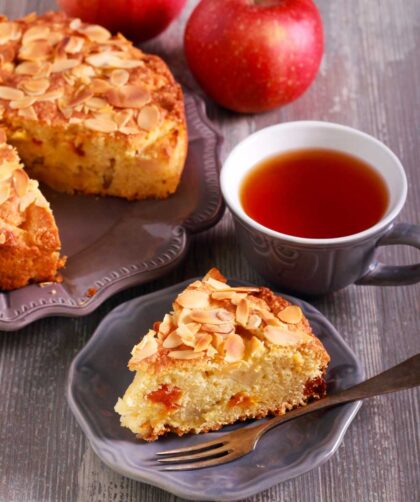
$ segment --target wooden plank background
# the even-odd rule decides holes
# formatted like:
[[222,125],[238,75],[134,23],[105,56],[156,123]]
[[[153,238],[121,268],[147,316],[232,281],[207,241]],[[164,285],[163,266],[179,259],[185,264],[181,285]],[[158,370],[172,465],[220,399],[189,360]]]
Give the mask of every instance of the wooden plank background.
[[[72,416],[64,397],[67,371],[73,358],[86,342],[101,319],[114,307],[124,301],[203,273],[214,264],[230,276],[257,282],[262,282],[240,254],[230,215],[226,214],[216,227],[195,237],[185,262],[174,272],[158,281],[118,294],[89,316],[81,319],[51,319],[39,321],[19,332],[0,334],[0,502],[54,501],[105,502],[118,501],[177,502],[181,500],[163,491],[122,477],[104,466],[94,454]],[[274,112],[256,116],[239,116],[223,110],[209,102],[208,113],[226,134],[223,156],[240,140],[252,132],[270,124],[299,119],[318,119],[334,121],[360,128],[386,142],[400,157],[407,171],[409,183],[408,200],[399,220],[420,224],[420,123],[419,119],[420,85],[420,6],[418,0],[318,0],[325,26],[326,51],[319,76],[309,92],[295,103]],[[413,390],[369,401],[363,406],[335,456],[321,467],[251,498],[248,502],[285,501],[339,501],[416,502],[420,500],[419,438],[419,391]],[[314,303],[336,326],[364,364],[368,377],[420,351],[420,289],[419,285],[399,288],[350,287]],[[162,55],[181,81],[196,87],[186,68],[182,51],[182,35],[185,22],[197,1],[190,1],[179,21],[157,40],[145,45],[146,49]],[[14,18],[30,11],[42,12],[54,7],[54,0],[0,0],[0,11]],[[393,247],[381,250],[382,258],[391,263],[409,263],[419,259],[419,253],[408,247]]]

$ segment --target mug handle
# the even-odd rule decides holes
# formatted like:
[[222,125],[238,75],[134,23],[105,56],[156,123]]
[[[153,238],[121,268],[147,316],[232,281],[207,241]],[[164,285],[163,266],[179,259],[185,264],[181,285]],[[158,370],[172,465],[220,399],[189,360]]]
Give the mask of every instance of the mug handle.
[[[375,261],[370,265],[368,273],[358,280],[355,284],[362,285],[371,285],[390,286],[414,284],[420,281],[420,263],[402,266],[398,266],[386,265],[378,261]],[[412,246],[420,250],[420,225],[409,224],[405,223],[400,223],[393,226],[388,233],[383,236],[376,244],[376,246],[393,245],[401,244]]]

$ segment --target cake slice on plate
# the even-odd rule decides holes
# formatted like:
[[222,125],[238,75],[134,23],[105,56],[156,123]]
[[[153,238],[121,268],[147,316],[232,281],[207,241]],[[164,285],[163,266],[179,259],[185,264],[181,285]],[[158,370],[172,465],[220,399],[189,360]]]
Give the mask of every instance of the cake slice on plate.
[[0,290],[8,290],[21,287],[31,282],[39,282],[57,280],[57,270],[64,265],[65,259],[60,256],[60,241],[54,217],[48,203],[38,188],[38,182],[29,178],[19,160],[16,150],[5,142],[6,138],[4,131],[0,129]]
[[214,268],[202,280],[192,283],[174,300],[172,312],[165,315],[163,320],[156,323],[133,350],[128,366],[136,373],[133,381],[115,407],[121,418],[121,424],[146,441],[152,441],[171,430],[179,435],[217,430],[224,425],[251,418],[261,418],[271,414],[280,415],[295,407],[304,405],[311,399],[318,399],[325,395],[325,375],[329,357],[321,342],[315,337],[299,306],[292,305],[266,288],[250,287],[230,287],[223,276]]

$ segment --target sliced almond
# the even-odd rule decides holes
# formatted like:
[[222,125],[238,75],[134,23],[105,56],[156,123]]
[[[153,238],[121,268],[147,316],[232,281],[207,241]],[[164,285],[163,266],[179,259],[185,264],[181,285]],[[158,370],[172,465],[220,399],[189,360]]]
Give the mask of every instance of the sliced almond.
[[67,105],[74,108],[83,103],[87,100],[93,97],[93,93],[90,89],[81,87],[83,88],[78,89],[74,95],[70,98]]
[[106,94],[106,98],[108,99],[109,103],[116,107],[121,108],[141,108],[150,101],[151,97],[149,92],[145,89],[139,86],[133,85],[126,85],[126,86],[109,90]]
[[206,324],[225,324],[233,321],[233,314],[224,309],[214,309],[210,310],[193,310],[190,315],[191,319],[199,323]]
[[237,287],[227,287],[225,283],[225,289],[220,291],[234,291],[240,293],[255,293],[260,292],[260,288],[254,287],[239,286]]
[[111,118],[105,119],[107,118],[93,118],[85,120],[84,124],[88,128],[95,131],[107,133],[113,132],[117,130],[117,125]]
[[216,290],[222,290],[226,291],[226,284],[211,277],[209,277],[203,281],[206,283]]
[[21,198],[19,204],[19,209],[21,213],[25,212],[28,207],[33,203],[36,202],[36,195],[34,191],[28,190],[25,195]]
[[38,96],[36,96],[36,101],[40,102],[43,101],[54,101],[61,98],[63,95],[63,89],[57,89],[55,90],[46,92],[45,94]]
[[37,114],[34,109],[33,106],[30,106],[30,107],[22,109],[19,109],[18,114],[19,116],[29,120],[37,120],[38,118]]
[[46,25],[37,25],[29,28],[23,35],[22,40],[22,44],[25,45],[38,40],[48,40],[50,32],[50,28]]
[[27,94],[36,96],[44,94],[48,89],[50,85],[50,82],[48,78],[43,78],[37,79],[26,80],[22,82],[20,86]]
[[12,87],[4,86],[0,86],[0,99],[9,100],[16,100],[21,99],[25,96],[23,92],[20,90]]
[[82,23],[81,19],[77,18],[73,18],[69,24],[70,29],[73,30],[77,30],[81,28]]
[[167,335],[169,334],[173,324],[172,323],[172,319],[170,315],[169,314],[165,314],[163,321],[159,324],[159,333],[162,333],[163,335]]
[[282,321],[289,324],[297,324],[302,320],[303,316],[303,315],[302,311],[300,307],[295,305],[290,305],[292,306],[288,306],[281,311],[277,314],[278,318]]
[[13,174],[13,184],[15,189],[18,196],[18,197],[22,197],[26,194],[29,182],[29,178],[25,171],[22,169],[16,169]]
[[39,71],[41,67],[41,62],[25,61],[16,66],[15,71],[17,74],[30,75],[35,75]]
[[286,330],[286,329],[274,326],[266,326],[264,329],[264,335],[267,340],[276,345],[288,346],[297,345],[305,342],[310,341],[311,337],[303,332]]
[[183,344],[183,341],[180,335],[176,332],[173,332],[167,336],[163,342],[163,347],[169,349],[175,348]]
[[154,105],[149,105],[151,106],[146,106],[139,111],[137,122],[138,126],[142,129],[149,131],[153,130],[159,124],[160,118],[160,113],[158,107]]
[[171,351],[168,355],[170,358],[184,360],[188,360],[201,358],[204,354],[203,352],[196,352],[193,350],[181,350],[179,351]]
[[241,325],[245,327],[247,324],[250,312],[249,304],[246,298],[243,298],[239,303],[236,309],[236,321]]
[[85,102],[85,105],[89,108],[93,110],[101,110],[105,109],[109,106],[108,102],[104,99],[99,97],[90,97],[92,98],[88,98]]
[[10,183],[7,181],[2,181],[4,182],[0,183],[0,205],[7,201],[10,195]]
[[20,28],[18,24],[13,22],[0,22],[0,44],[5,44],[10,41],[19,40],[21,32]]
[[47,59],[50,55],[52,50],[52,46],[45,40],[38,40],[21,46],[20,50],[18,55],[20,59],[32,61],[43,60]]
[[96,75],[95,71],[90,65],[82,64],[78,64],[80,65],[74,67],[71,71],[71,74],[76,77],[83,80],[85,83],[90,82],[92,78]]
[[230,363],[238,362],[243,359],[244,354],[245,350],[245,345],[243,340],[241,336],[237,334],[230,334],[226,339],[224,343],[225,355],[225,360]]
[[201,327],[202,330],[208,332],[213,333],[228,334],[233,332],[234,330],[234,325],[230,323],[225,323],[227,324],[202,324]]
[[73,59],[61,58],[63,59],[58,59],[53,62],[51,70],[52,73],[64,72],[73,68],[79,65],[79,61],[77,59]]
[[[209,296],[207,292],[200,291],[188,289],[177,296],[176,302],[180,305],[185,308],[192,309],[197,309],[206,308],[209,304]],[[197,322],[201,322],[195,318]]]
[[111,33],[103,27],[99,25],[89,25],[79,31],[89,38],[90,41],[101,43],[107,41],[111,37]]
[[84,39],[80,37],[74,36],[70,36],[64,48],[65,52],[69,53],[70,54],[75,54],[81,52],[82,49],[84,45]]
[[273,326],[282,327],[282,324],[280,320],[273,314],[267,310],[258,310],[259,314],[266,324]]
[[140,343],[133,348],[132,353],[132,360],[130,361],[135,363],[140,361],[153,355],[157,352],[158,348],[158,343],[154,336],[155,332],[150,329],[148,333]]
[[260,326],[262,322],[262,321],[261,317],[255,314],[251,314],[248,319],[248,321],[246,327],[251,330],[254,329],[258,329]]
[[197,335],[195,344],[194,351],[203,351],[208,349],[211,344],[213,339],[212,335],[203,333]]
[[35,101],[35,97],[28,96],[17,100],[14,100],[10,101],[9,105],[11,109],[22,109],[30,107]]
[[118,87],[123,86],[128,82],[130,74],[125,70],[123,69],[115,69],[117,70],[113,70],[110,76],[110,83],[113,85]]

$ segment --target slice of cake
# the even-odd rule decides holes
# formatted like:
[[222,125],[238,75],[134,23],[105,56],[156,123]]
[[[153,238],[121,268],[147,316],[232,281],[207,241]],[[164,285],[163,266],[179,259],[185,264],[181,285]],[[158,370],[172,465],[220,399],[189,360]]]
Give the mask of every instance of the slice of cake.
[[157,322],[133,350],[128,366],[136,373],[133,381],[114,408],[121,416],[121,424],[146,441],[152,441],[171,430],[179,435],[191,432],[195,433],[217,430],[224,425],[251,418],[261,418],[271,414],[280,415],[295,407],[305,405],[309,400],[323,397],[326,389],[324,378],[329,357],[321,342],[314,336],[307,320],[298,306],[292,305],[266,288],[227,286],[225,278],[213,268],[202,280],[192,283],[174,300],[172,313],[166,314],[162,322]]
[[5,143],[6,137],[4,132],[0,130],[0,290],[8,290],[24,286],[31,282],[39,282],[56,280],[57,270],[64,265],[65,259],[60,257],[60,241],[56,224],[51,210],[48,203],[39,190],[37,181],[30,179],[19,162],[18,155],[13,147]]
[[15,146],[30,176],[62,192],[117,196],[129,199],[164,198],[176,191],[183,169],[187,151],[187,134],[182,91],[166,65],[159,57],[143,53],[121,35],[113,36],[105,28],[66,17],[63,13],[50,12],[40,16],[33,14],[11,21],[0,15],[0,118],[6,129],[8,140]]

